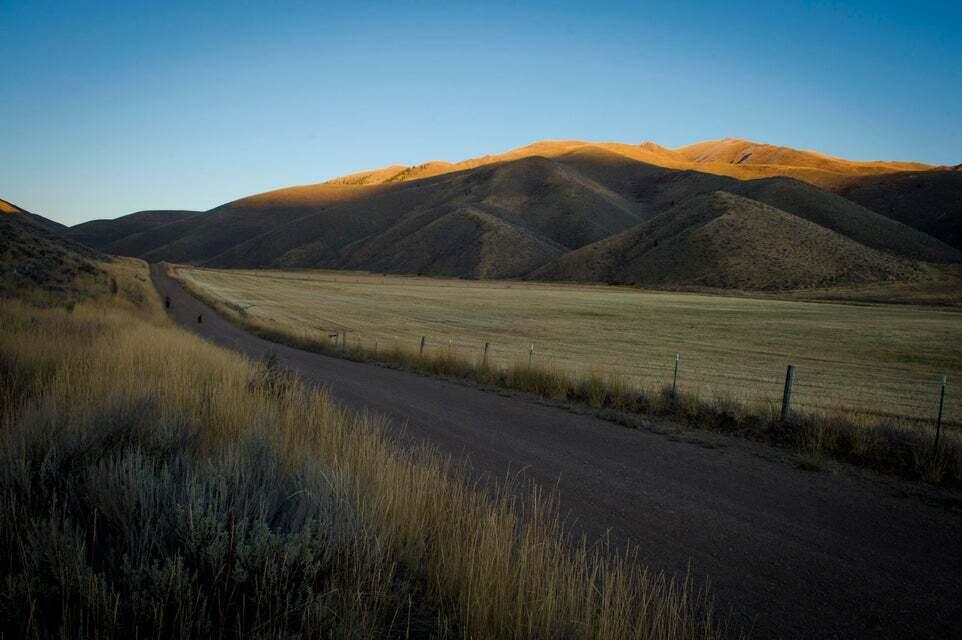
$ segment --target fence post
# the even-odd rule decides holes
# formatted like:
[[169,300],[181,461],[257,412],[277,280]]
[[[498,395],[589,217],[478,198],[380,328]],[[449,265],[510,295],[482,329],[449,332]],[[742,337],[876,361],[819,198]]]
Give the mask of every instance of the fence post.
[[529,351],[528,365],[528,369],[531,369],[532,365],[532,361],[534,349],[534,343],[531,343]]
[[344,331],[341,335],[341,339],[340,350],[343,351],[345,350],[347,341],[347,331]]
[[671,393],[671,399],[674,404],[676,398],[677,382],[679,365],[680,361],[680,354],[676,352],[675,356],[674,365],[674,371],[672,388]]
[[420,338],[419,351],[419,356],[423,355],[424,348],[425,344],[425,336],[421,336]]
[[481,366],[482,369],[486,367],[486,363],[489,343],[485,341],[482,349]]
[[783,399],[781,415],[781,420],[787,420],[790,415],[790,410],[791,398],[795,375],[795,367],[792,365],[788,365],[783,394]]
[[936,428],[936,436],[934,446],[934,453],[937,454],[941,436],[943,416],[944,402],[947,383],[947,376],[943,374],[942,378]]

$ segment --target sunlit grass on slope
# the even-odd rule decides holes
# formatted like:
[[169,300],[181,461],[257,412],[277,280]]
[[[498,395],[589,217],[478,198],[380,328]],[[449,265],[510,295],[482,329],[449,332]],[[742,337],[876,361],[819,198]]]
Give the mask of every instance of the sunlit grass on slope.
[[486,492],[464,481],[431,450],[399,450],[385,440],[378,420],[341,411],[325,393],[305,388],[274,366],[252,363],[168,325],[153,299],[137,308],[117,303],[83,303],[72,310],[39,309],[14,302],[0,303],[0,555],[0,635],[38,637],[69,635],[88,637],[272,637],[677,638],[714,636],[687,585],[671,584],[640,569],[636,554],[619,555],[602,547],[569,544],[550,497],[509,486]]

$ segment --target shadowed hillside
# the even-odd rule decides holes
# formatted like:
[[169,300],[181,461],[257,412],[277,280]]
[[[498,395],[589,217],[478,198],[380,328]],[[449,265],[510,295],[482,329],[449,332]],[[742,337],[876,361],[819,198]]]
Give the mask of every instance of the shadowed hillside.
[[64,299],[75,301],[109,290],[109,278],[98,263],[110,259],[104,254],[64,238],[49,228],[57,229],[56,223],[0,201],[4,209],[0,216],[0,298],[18,297],[42,304],[49,299]]
[[7,201],[0,199],[0,218],[5,214],[21,214],[18,219],[26,221],[47,231],[57,234],[67,233],[68,227],[62,224],[33,213],[27,211]]
[[757,290],[789,289],[832,286],[840,282],[855,283],[918,277],[922,268],[916,263],[876,251],[834,231],[766,204],[722,191],[692,197],[654,218],[623,233],[564,255],[532,275],[540,279],[578,281],[603,281],[650,286],[687,286]]
[[[398,165],[351,175],[324,183],[276,190],[227,203],[208,212],[144,212],[113,221],[97,221],[71,229],[73,237],[97,237],[92,244],[118,254],[219,267],[307,267],[484,278],[572,277],[675,286],[716,281],[716,286],[779,289],[914,278],[924,263],[962,263],[962,253],[941,240],[946,225],[933,224],[920,214],[885,216],[858,201],[812,185],[809,173],[830,174],[835,188],[871,178],[886,182],[927,165],[885,162],[854,162],[810,152],[728,139],[673,150],[656,145],[592,144],[576,141],[541,142],[501,154],[452,163],[432,162],[410,167]],[[730,216],[720,223],[686,215],[672,220],[701,230],[698,239],[674,245],[672,257],[646,266],[641,276],[631,261],[617,260],[598,270],[575,262],[596,254],[577,250],[631,234],[645,234],[662,227],[669,212],[723,202]],[[705,256],[725,246],[725,268]],[[942,169],[912,173],[925,176],[962,175]],[[792,256],[780,268],[764,257],[776,255]],[[951,201],[952,195],[933,188],[933,198]],[[719,271],[712,276],[698,270],[709,264]],[[869,203],[867,181],[858,196]]]
[[[104,251],[115,253],[125,253],[130,245],[129,237],[148,232],[152,233],[165,226],[189,219],[200,214],[200,212],[175,210],[158,210],[154,211],[141,211],[111,220],[95,220],[83,223],[70,228],[66,235],[73,240]],[[113,247],[116,242],[118,247]]]
[[962,249],[962,170],[942,171],[904,172],[877,176],[867,176],[854,179],[838,189],[839,193],[847,198],[883,215],[906,224],[941,240],[957,249]]
[[929,235],[867,209],[842,197],[796,180],[781,178],[771,178],[737,183],[730,189],[736,193],[773,206],[835,231],[867,246],[893,254],[929,262],[954,262],[959,260],[959,251]]

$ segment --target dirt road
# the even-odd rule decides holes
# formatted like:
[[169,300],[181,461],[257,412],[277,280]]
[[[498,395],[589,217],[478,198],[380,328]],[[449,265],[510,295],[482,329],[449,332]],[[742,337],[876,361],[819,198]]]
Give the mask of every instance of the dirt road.
[[159,292],[172,298],[171,313],[177,323],[216,343],[257,358],[271,352],[308,382],[325,385],[344,406],[386,414],[411,437],[428,441],[484,477],[503,478],[507,472],[523,469],[525,477],[559,489],[562,508],[577,531],[636,544],[651,569],[682,576],[690,566],[697,581],[709,578],[718,609],[759,638],[962,638],[962,496],[844,468],[833,473],[801,470],[783,453],[739,439],[688,432],[673,436],[646,429],[629,429],[521,395],[494,392],[383,367],[341,360],[277,345],[244,332],[195,299],[154,265],[151,270]]

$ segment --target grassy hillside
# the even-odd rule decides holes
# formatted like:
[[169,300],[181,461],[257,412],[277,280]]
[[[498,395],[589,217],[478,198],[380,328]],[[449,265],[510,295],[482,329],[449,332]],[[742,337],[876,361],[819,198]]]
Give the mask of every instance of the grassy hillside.
[[906,225],[869,210],[835,194],[821,190],[799,181],[782,178],[771,178],[760,180],[739,182],[730,187],[734,192],[781,209],[845,236],[863,245],[894,255],[917,260],[940,263],[960,261],[961,253],[944,242]]
[[749,290],[794,289],[831,286],[842,282],[851,283],[916,279],[922,270],[917,263],[883,254],[827,228],[762,203],[724,192],[717,191],[688,199],[662,214],[623,233],[562,256],[532,274],[538,279],[592,282],[614,282],[647,286],[689,286]]
[[67,240],[25,213],[19,211],[0,214],[0,298],[21,297],[40,304],[66,297],[72,302],[107,293],[111,287],[111,281],[102,264],[110,260],[107,256],[87,247]]
[[[591,254],[577,251],[642,226],[692,198],[720,191],[742,196],[729,207],[744,207],[738,239],[719,239],[713,244],[745,256],[729,256],[730,261],[762,273],[748,280],[727,269],[712,281],[775,288],[889,280],[925,270],[923,263],[962,263],[962,252],[919,228],[951,235],[951,224],[928,224],[917,214],[897,221],[839,195],[804,182],[812,171],[834,176],[833,187],[866,175],[886,177],[926,166],[911,163],[852,162],[819,154],[735,140],[725,140],[673,150],[654,145],[592,144],[576,141],[541,142],[501,154],[452,163],[433,162],[411,167],[396,165],[313,185],[276,190],[227,203],[202,215],[191,215],[145,230],[137,230],[143,215],[110,223],[91,223],[85,230],[111,240],[109,250],[154,261],[184,262],[215,267],[309,267],[479,278],[529,278]],[[764,238],[754,238],[747,220],[761,221],[756,211],[764,203],[839,236],[836,242],[806,242],[804,247],[794,246],[794,236],[784,227]],[[684,286],[693,283],[692,263],[705,262],[704,242],[677,246],[675,256],[648,283],[663,286]],[[607,268],[608,280],[639,281],[636,273],[614,273],[618,260]],[[792,254],[798,259],[779,268],[765,256]],[[763,235],[778,226],[773,218],[754,232]],[[850,261],[839,257],[842,244],[854,255]],[[583,264],[579,272],[590,278],[597,270]],[[82,237],[84,226],[71,231]],[[749,253],[764,243],[765,251]]]
[[725,138],[725,139],[702,142],[675,149],[674,154],[691,162],[703,165],[713,165],[724,164],[741,166],[773,166],[814,169],[821,171],[841,174],[862,175],[897,171],[926,170],[933,167],[922,163],[882,161],[853,161],[831,156],[814,151],[800,150],[768,144],[761,144],[743,139]]
[[934,168],[922,163],[882,161],[851,161],[812,151],[806,151],[732,138],[708,141],[674,149],[666,148],[651,142],[634,145],[613,142],[597,143],[570,140],[564,141],[542,141],[500,154],[489,155],[454,163],[434,161],[411,167],[396,165],[382,169],[345,176],[330,181],[339,184],[372,184],[411,180],[534,156],[555,157],[579,150],[605,150],[642,162],[667,168],[695,170],[744,179],[778,176],[794,177],[817,184],[829,183],[834,180],[833,176],[868,175],[902,171],[924,171]]
[[[159,228],[197,216],[200,212],[175,210],[158,210],[154,211],[141,211],[111,220],[95,220],[83,223],[70,228],[65,235],[71,239],[106,252],[119,253],[113,245],[132,236],[148,232],[153,232]],[[127,243],[119,243],[119,247],[125,248]]]
[[949,171],[903,172],[884,175],[859,177],[848,181],[838,189],[839,193],[847,198],[883,215],[903,223],[941,240],[962,251],[962,170]]
[[[207,222],[211,233],[249,215],[283,221],[274,228],[204,262],[217,266],[313,265],[483,277],[520,276],[547,258],[626,229],[641,218],[635,205],[563,164],[541,158],[526,158],[518,161],[407,183],[354,188],[325,185],[287,189],[233,203],[212,212]],[[147,255],[152,259],[182,260],[184,255],[199,255],[188,244],[208,238],[206,228],[184,240]],[[225,240],[219,236],[216,241],[199,250],[201,256],[217,251]]]
[[0,218],[5,214],[19,214],[20,219],[25,219],[32,224],[54,234],[62,234],[68,229],[65,225],[27,211],[7,201],[0,199]]

